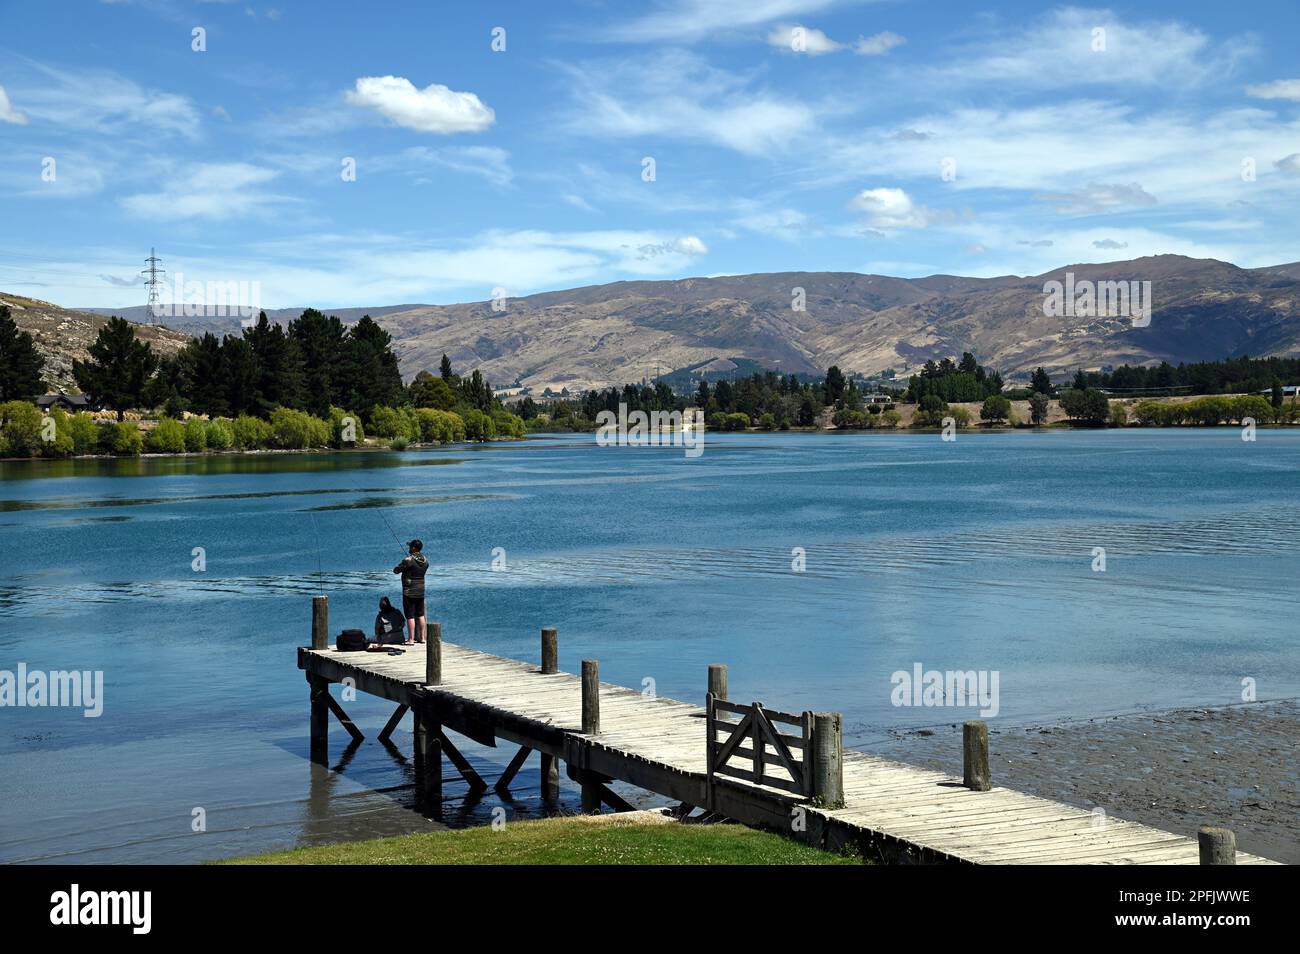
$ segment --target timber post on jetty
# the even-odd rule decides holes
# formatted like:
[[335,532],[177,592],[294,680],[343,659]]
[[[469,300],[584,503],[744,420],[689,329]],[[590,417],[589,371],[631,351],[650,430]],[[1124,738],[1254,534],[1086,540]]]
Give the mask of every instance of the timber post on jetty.
[[785,712],[758,703],[743,704],[730,700],[727,665],[709,665],[703,707],[600,682],[598,659],[582,659],[579,676],[560,670],[557,628],[542,628],[539,666],[442,641],[442,625],[430,621],[423,653],[340,652],[329,645],[328,597],[313,597],[311,646],[298,649],[298,665],[309,683],[311,761],[327,767],[331,713],[357,743],[365,737],[329,691],[336,682],[397,705],[378,737],[386,743],[408,711],[413,715],[417,802],[430,811],[442,801],[444,754],[474,793],[490,787],[450,738],[449,732],[489,747],[518,746],[493,788],[505,793],[532,753],[539,753],[541,798],[549,806],[559,802],[559,763],[580,789],[583,812],[628,811],[633,807],[610,786],[617,781],[682,803],[683,813],[695,810],[776,831],[830,851],[857,850],[866,858],[909,863],[1273,864],[1266,859],[1237,851],[1232,831],[1208,825],[1191,837],[1111,817],[1098,818],[1092,811],[995,786],[990,771],[987,724],[976,721],[964,725],[962,776],[931,771],[844,748],[839,712]]

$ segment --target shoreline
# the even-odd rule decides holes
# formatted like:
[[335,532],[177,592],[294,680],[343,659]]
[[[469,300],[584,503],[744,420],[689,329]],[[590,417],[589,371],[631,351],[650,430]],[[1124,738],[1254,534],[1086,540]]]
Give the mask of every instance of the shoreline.
[[[1300,698],[1137,712],[1011,727],[990,726],[990,759],[994,784],[1193,836],[1199,824],[1223,825],[1236,833],[1240,850],[1290,864],[1300,863],[1300,833],[1294,825],[1300,811],[1295,739],[1300,730]],[[960,722],[927,728],[890,730],[887,740],[878,740],[862,749],[924,767],[951,772],[962,765],[962,734]]]

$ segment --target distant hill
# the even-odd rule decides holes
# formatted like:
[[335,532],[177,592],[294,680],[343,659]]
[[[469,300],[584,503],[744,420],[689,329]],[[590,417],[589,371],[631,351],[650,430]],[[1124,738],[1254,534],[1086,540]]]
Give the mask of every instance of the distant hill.
[[[830,365],[869,374],[890,370],[902,375],[927,361],[972,351],[984,365],[1020,375],[1041,364],[1056,373],[1126,363],[1185,362],[1235,356],[1300,355],[1300,262],[1249,270],[1216,260],[1163,255],[1127,261],[1064,266],[1042,275],[982,278],[942,275],[913,279],[840,272],[790,272],[661,281],[629,281],[549,292],[508,300],[499,312],[488,301],[437,306],[409,305],[326,310],[349,322],[369,313],[392,334],[405,377],[436,368],[445,351],[459,373],[480,369],[497,387],[519,382],[534,389],[574,390],[631,382],[721,359],[796,373],[821,373]],[[1149,326],[1135,329],[1125,317],[1057,318],[1043,315],[1044,282],[1064,279],[1066,271],[1083,281],[1152,281],[1153,317]],[[169,326],[186,330],[238,330],[238,319],[166,319]],[[791,308],[795,287],[805,290],[806,311]],[[267,311],[284,322],[303,309]],[[125,310],[128,317],[142,317],[142,307]]]
[[[1300,355],[1300,264],[1250,270],[1222,262],[1167,255],[1114,263],[1070,265],[1032,277],[1007,276],[987,279],[945,276],[908,279],[852,273],[776,273],[666,281],[619,282],[512,299],[498,313],[488,302],[422,307],[386,315],[381,323],[394,335],[405,374],[436,368],[444,351],[458,370],[480,368],[494,383],[577,389],[652,378],[658,369],[680,369],[718,358],[746,359],[787,372],[819,373],[832,364],[869,375],[891,369],[902,376],[932,358],[955,357],[970,349],[984,365],[1024,375],[1040,364],[1058,373],[1125,363],[1184,362],[1244,355]],[[1152,281],[1153,317],[1149,327],[1135,328],[1126,317],[1050,318],[1043,314],[1044,282],[1064,279],[1066,271],[1083,281]],[[793,289],[804,288],[806,312],[791,309]]]

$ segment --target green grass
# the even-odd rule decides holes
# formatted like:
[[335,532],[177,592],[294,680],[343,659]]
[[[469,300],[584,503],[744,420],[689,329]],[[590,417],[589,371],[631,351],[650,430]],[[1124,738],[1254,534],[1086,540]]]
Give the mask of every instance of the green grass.
[[579,864],[583,865],[730,864],[745,865],[852,864],[860,861],[811,848],[784,837],[731,824],[694,825],[617,821],[608,816],[599,821],[574,817],[509,822],[498,830],[489,827],[439,832],[292,850],[230,860],[235,864]]

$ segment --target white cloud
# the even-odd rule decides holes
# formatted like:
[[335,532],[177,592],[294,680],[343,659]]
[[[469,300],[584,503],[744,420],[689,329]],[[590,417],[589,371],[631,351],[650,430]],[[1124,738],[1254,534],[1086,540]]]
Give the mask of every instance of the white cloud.
[[1055,204],[1057,212],[1061,214],[1086,214],[1111,211],[1119,209],[1154,205],[1158,201],[1137,183],[1121,184],[1089,183],[1081,188],[1067,192],[1042,194],[1036,197]]
[[7,94],[3,86],[0,86],[0,122],[5,122],[18,125],[24,125],[29,121],[25,114],[13,107]]
[[807,214],[799,210],[785,207],[773,209],[761,208],[757,203],[741,200],[737,204],[744,212],[733,220],[735,224],[752,232],[790,242],[798,241],[818,232],[813,227]]
[[403,76],[358,77],[354,90],[347,91],[346,98],[350,104],[375,110],[399,126],[420,132],[442,134],[483,131],[495,122],[495,112],[472,93],[454,91],[441,84],[431,84],[420,91]]
[[708,253],[708,247],[698,238],[690,235],[665,241],[643,244],[637,248],[638,259],[643,260],[668,255],[675,255],[693,257],[701,256]]
[[759,26],[776,21],[822,11],[859,0],[661,0],[654,11],[639,18],[613,27],[603,32],[602,38],[622,42],[694,41],[713,35]]
[[1284,173],[1290,175],[1300,175],[1300,153],[1294,153],[1274,162],[1274,166]]
[[650,135],[709,142],[747,154],[770,154],[788,149],[795,138],[813,130],[815,116],[813,108],[798,99],[785,97],[755,87],[747,77],[714,68],[698,57],[683,51],[667,51],[650,57],[567,66],[576,106],[566,121],[569,129],[578,134],[642,139]]
[[836,42],[819,29],[809,27],[788,25],[775,27],[768,36],[767,41],[769,45],[787,52],[812,56],[820,56],[843,49],[843,44]]
[[144,87],[113,72],[100,70],[74,71],[60,70],[37,64],[28,64],[41,77],[39,81],[20,88],[24,111],[32,119],[69,128],[82,135],[89,132],[156,138],[156,134],[175,134],[191,139],[197,138],[200,130],[200,112],[187,97]]
[[1091,243],[1093,248],[1111,250],[1126,249],[1129,243],[1107,238],[1108,239],[1095,240]]
[[287,201],[284,197],[269,194],[258,188],[278,176],[276,171],[244,163],[201,163],[191,167],[160,191],[128,195],[121,200],[126,211],[135,216],[160,219],[195,219],[222,220],[240,217],[260,211],[269,205]]
[[894,48],[905,43],[905,38],[897,34],[886,31],[867,37],[859,37],[854,46],[854,52],[859,55],[872,56],[884,55]]
[[514,178],[509,152],[498,147],[476,146],[433,148],[420,146],[406,149],[396,155],[373,157],[364,161],[365,168],[374,171],[394,171],[414,176],[420,183],[434,181],[429,177],[444,170],[479,177],[496,186],[503,188],[511,186]]
[[[1001,23],[992,27],[988,36],[970,43],[953,57],[955,65],[939,67],[931,77],[946,84],[973,82],[1012,83],[1026,89],[1077,87],[1081,85],[1101,85],[1128,88],[1139,86],[1179,88],[1221,82],[1237,62],[1255,49],[1248,37],[1230,38],[1216,45],[1207,34],[1177,21],[1124,22],[1111,11],[1068,7],[1044,15],[1022,31],[1014,32]],[[1098,49],[1096,30],[1103,30],[1104,49]]]
[[[1214,113],[1181,109],[1142,114],[1129,105],[1091,100],[1067,100],[1021,109],[959,109],[946,113],[905,117],[846,136],[830,136],[817,159],[818,173],[804,182],[816,186],[855,181],[863,176],[897,179],[901,184],[936,181],[944,158],[956,159],[956,178],[945,187],[960,191],[1003,190],[1020,197],[1043,193],[1066,196],[1091,190],[1087,184],[1139,183],[1142,194],[1131,192],[1129,207],[1151,205],[1155,195],[1164,207],[1192,201],[1222,203],[1240,197],[1242,156],[1285,156],[1293,152],[1300,135],[1300,120],[1282,120],[1267,110],[1247,107]],[[1107,197],[1099,191],[1088,205],[1095,208],[1121,207],[1122,189]],[[899,128],[926,131],[926,139],[898,138]],[[1271,188],[1263,176],[1251,189],[1258,191]],[[1082,204],[1061,198],[1062,206]]]
[[849,203],[850,208],[863,213],[867,225],[874,229],[889,230],[906,228],[915,229],[925,228],[937,218],[933,211],[916,203],[904,190],[896,188],[876,188],[860,191]]
[[1247,94],[1256,98],[1269,99],[1281,99],[1295,101],[1300,101],[1300,79],[1286,79],[1258,85],[1251,85],[1246,87]]

